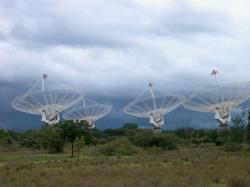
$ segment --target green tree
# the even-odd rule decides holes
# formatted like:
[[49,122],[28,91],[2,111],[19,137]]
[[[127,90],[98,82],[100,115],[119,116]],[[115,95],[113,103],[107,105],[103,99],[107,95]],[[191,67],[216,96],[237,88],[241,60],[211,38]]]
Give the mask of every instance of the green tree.
[[37,130],[30,129],[22,133],[20,140],[20,144],[25,147],[26,147],[28,151],[31,149],[37,149],[39,148],[39,144],[38,141],[40,132]]
[[6,137],[11,135],[5,130],[3,129],[0,129],[0,139],[5,138]]
[[74,155],[74,143],[77,137],[81,137],[84,133],[84,131],[85,123],[83,122],[65,121],[61,123],[60,124],[60,133],[62,137],[66,140],[68,140],[71,144],[71,157],[75,156]]
[[231,124],[229,136],[231,142],[243,143],[245,139],[246,129],[248,125],[246,121],[246,120],[249,116],[248,117],[248,112],[244,109],[243,109],[240,115],[233,118],[232,121],[232,126]]
[[5,144],[6,139],[10,138],[10,134],[5,130],[4,129],[0,129],[0,142],[1,144]]
[[81,132],[85,139],[85,144],[88,145],[94,144],[95,146],[98,143],[94,137],[96,134],[97,129],[93,129],[89,128],[88,123],[86,121],[82,121],[80,122],[79,122],[82,129]]
[[12,147],[13,149],[13,145],[14,147],[16,143],[15,139],[13,139],[9,132],[3,129],[0,129],[0,144],[7,148],[11,148]]
[[250,142],[250,111],[248,111],[248,119],[246,129],[246,136],[245,134],[246,140],[249,144]]
[[78,160],[79,162],[79,158],[80,150],[84,147],[85,141],[84,136],[79,137],[81,138],[77,137],[75,143],[76,141],[76,147],[78,156]]
[[45,126],[41,128],[40,133],[39,144],[45,149],[49,149],[47,150],[51,153],[55,153],[62,152],[65,144],[65,142],[60,133],[60,130],[59,125],[55,125],[51,126],[49,125],[45,125]]

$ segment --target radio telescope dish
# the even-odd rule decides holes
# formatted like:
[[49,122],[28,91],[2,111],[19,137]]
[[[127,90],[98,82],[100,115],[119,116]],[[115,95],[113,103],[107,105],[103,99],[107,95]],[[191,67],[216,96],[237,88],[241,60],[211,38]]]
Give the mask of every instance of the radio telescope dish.
[[28,113],[32,114],[41,115],[42,117],[41,121],[50,124],[57,124],[60,120],[59,113],[70,107],[80,100],[83,96],[81,92],[68,86],[50,80],[46,74],[43,74],[42,79],[38,81],[35,85],[22,96],[16,98],[12,103],[12,107],[17,110]]
[[205,89],[201,90],[201,89],[193,93],[190,97],[185,100],[184,104],[183,104],[185,108],[196,111],[214,113],[215,115],[215,119],[219,124],[220,129],[224,129],[227,128],[231,120],[231,113],[232,109],[238,106],[244,102],[249,98],[249,85],[245,84],[226,85],[222,86],[219,85],[217,79],[218,70],[213,70],[211,74],[215,78],[216,86],[209,89]]
[[101,104],[86,97],[85,97],[81,100],[70,109],[70,111],[66,112],[63,116],[65,120],[83,121],[87,121],[91,128],[94,128],[95,126],[95,121],[103,117],[109,113],[112,107],[108,105]]
[[180,96],[176,96],[170,95],[161,90],[154,87],[152,83],[149,83],[148,88],[142,91],[131,103],[124,107],[123,111],[128,114],[133,116],[145,118],[149,118],[149,121],[154,130],[161,130],[164,124],[164,115],[172,111],[182,104],[184,97]]

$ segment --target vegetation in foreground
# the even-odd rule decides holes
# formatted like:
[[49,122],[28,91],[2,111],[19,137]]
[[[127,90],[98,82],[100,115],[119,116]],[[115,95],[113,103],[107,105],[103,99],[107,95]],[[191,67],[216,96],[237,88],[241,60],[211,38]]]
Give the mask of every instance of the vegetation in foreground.
[[97,187],[101,186],[116,187],[120,187],[129,186],[134,187],[143,186],[147,187],[156,186],[183,187],[183,186],[206,187],[246,187],[250,185],[250,154],[246,152],[226,152],[215,146],[204,146],[206,147],[185,148],[177,150],[164,151],[154,148],[142,152],[132,156],[94,156],[90,154],[93,147],[85,149],[80,155],[79,162],[76,157],[72,158],[65,154],[47,154],[39,152],[15,152],[1,153],[0,158],[1,162],[0,169],[0,178],[1,186],[61,186],[82,186]]
[[1,186],[109,186],[169,186],[173,187],[177,186],[212,187],[245,187],[250,186],[250,126],[249,121],[250,113],[244,111],[241,116],[234,118],[230,128],[224,131],[201,129],[198,130],[189,128],[179,129],[175,131],[164,131],[161,133],[153,133],[152,131],[144,129],[138,129],[136,124],[125,124],[121,129],[110,129],[102,131],[95,129],[88,129],[85,122],[75,123],[70,120],[54,126],[44,126],[38,130],[30,130],[20,133],[10,131],[0,130],[0,180]]

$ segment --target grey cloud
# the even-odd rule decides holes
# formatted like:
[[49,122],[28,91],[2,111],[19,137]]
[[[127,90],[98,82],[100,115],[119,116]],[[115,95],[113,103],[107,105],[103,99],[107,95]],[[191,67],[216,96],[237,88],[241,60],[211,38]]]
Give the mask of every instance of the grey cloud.
[[[39,3],[32,1],[28,1],[25,6],[20,6],[17,2],[16,6],[11,7],[12,16],[10,16],[14,22],[14,26],[12,32],[12,37],[25,43],[37,45],[58,45],[81,46],[86,46],[113,47],[126,46],[130,43],[133,43],[132,37],[130,32],[130,26],[132,32],[137,26],[134,24],[137,22],[132,20],[137,17],[130,17],[128,13],[123,14],[123,11],[127,10],[132,13],[133,9],[124,8],[114,1],[104,6],[99,5],[98,1],[93,1],[96,3],[80,3],[83,9],[78,9],[77,5],[73,5],[68,7],[59,1],[58,4],[44,3],[51,6],[47,11],[47,6],[39,6]],[[112,12],[117,15],[112,16]],[[74,11],[75,7],[79,10]],[[117,12],[117,10],[121,10],[121,12]]]
[[129,45],[129,42],[120,38],[119,36],[111,36],[113,37],[107,36],[106,38],[105,34],[101,33],[100,34],[83,31],[84,32],[74,30],[69,26],[64,23],[60,23],[58,21],[55,23],[50,24],[52,25],[45,26],[45,28],[39,28],[39,32],[35,32],[28,30],[21,25],[16,25],[12,32],[12,36],[17,39],[23,43],[23,45],[30,46],[44,47],[65,45],[75,47],[102,47],[117,48],[127,46]]
[[160,13],[153,13],[144,9],[132,1],[123,2],[109,1],[102,5],[97,1],[89,2],[83,2],[73,1],[73,3],[63,3],[59,1],[56,3],[50,3],[47,1],[28,1],[22,4],[20,0],[15,5],[7,8],[11,13],[10,19],[15,23],[11,33],[13,38],[20,41],[23,45],[43,47],[44,46],[63,45],[81,47],[97,47],[120,48],[134,47],[139,44],[143,45],[142,41],[153,35],[157,37],[171,37],[176,35],[176,40],[180,36],[184,37],[189,37],[199,33],[216,33],[223,32],[228,24],[222,14],[215,12],[205,12],[193,7],[187,3],[180,1],[176,1],[175,6],[167,8]]
[[1,32],[0,34],[0,42],[1,40],[4,41],[6,40],[6,38]]
[[[209,72],[211,68],[219,68],[232,82],[236,77],[240,79],[244,74],[244,80],[247,79],[247,68],[240,70],[248,56],[246,48],[247,44],[242,45],[246,38],[231,36],[233,30],[230,16],[224,11],[195,7],[191,1],[174,1],[168,6],[163,6],[159,9],[153,10],[148,6],[144,8],[134,1],[116,1],[112,0],[101,3],[97,1],[55,1],[48,1],[44,0],[38,1],[26,0],[9,1],[5,0],[1,6],[4,11],[0,14],[10,25],[6,30],[7,39],[0,41],[0,79],[15,81],[31,80],[40,76],[41,72],[47,72],[94,92],[104,90],[109,94],[119,91],[125,94],[128,89],[142,88],[149,80],[170,88],[178,88],[182,85],[189,84],[195,86],[198,82],[202,83],[210,79]],[[230,78],[231,69],[235,69],[241,72]],[[236,65],[237,60],[243,61]]]
[[[226,0],[222,2],[223,6],[218,8],[197,5],[192,1],[173,0],[170,4],[161,3],[157,8],[145,3],[149,1],[111,0],[104,1],[92,0],[81,1],[77,0],[36,0],[0,0],[0,113],[2,126],[8,119],[12,119],[12,125],[19,123],[19,117],[23,120],[27,119],[27,123],[36,123],[36,127],[40,126],[39,117],[16,113],[10,108],[10,102],[15,96],[23,93],[37,81],[43,72],[48,73],[51,78],[55,78],[82,90],[90,96],[97,97],[104,102],[114,104],[115,112],[110,115],[107,123],[120,123],[139,120],[135,118],[130,118],[121,113],[122,106],[148,85],[148,81],[154,82],[157,86],[169,91],[180,93],[184,91],[189,94],[198,87],[213,84],[210,74],[211,68],[219,69],[219,79],[228,82],[246,81],[250,79],[249,74],[249,54],[248,49],[250,45],[249,38],[249,27],[246,23],[250,18],[245,11],[242,23],[240,15],[237,19],[231,19],[239,15],[227,11],[232,9]],[[211,116],[202,115],[202,119],[195,121],[198,113],[189,113],[181,109],[168,115],[167,118],[179,119],[179,114],[184,115],[183,119],[188,121],[188,119],[197,125],[205,119],[210,123]],[[176,120],[171,121],[167,120],[170,124],[169,128],[174,128],[175,123],[181,124],[185,122]],[[240,2],[232,2],[235,6]]]
[[187,3],[183,3],[183,1],[177,2],[174,7],[168,11],[166,11],[159,15],[158,19],[155,20],[155,24],[152,28],[156,36],[158,35],[168,37],[172,37],[180,40],[191,39],[198,34],[222,35],[226,35],[230,34],[230,26],[232,23],[231,19],[220,12],[216,11],[208,11],[199,9]]

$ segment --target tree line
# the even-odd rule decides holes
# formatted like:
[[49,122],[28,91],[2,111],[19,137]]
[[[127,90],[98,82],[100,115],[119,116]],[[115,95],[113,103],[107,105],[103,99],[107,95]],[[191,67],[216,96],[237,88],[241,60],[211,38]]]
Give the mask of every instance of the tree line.
[[66,144],[71,146],[71,155],[73,158],[75,152],[79,153],[83,146],[96,147],[101,154],[106,155],[130,155],[136,153],[141,150],[152,148],[157,148],[161,150],[171,150],[189,146],[196,146],[204,144],[222,146],[226,150],[233,151],[245,149],[250,151],[250,124],[250,111],[243,110],[242,114],[233,118],[233,119],[229,128],[225,130],[209,129],[205,129],[183,128],[172,131],[168,131],[164,130],[160,133],[155,133],[149,129],[140,129],[137,124],[131,123],[125,124],[121,128],[101,130],[89,128],[87,122],[83,121],[79,122],[69,121],[60,122],[60,123],[52,126],[44,124],[39,130],[30,129],[23,132],[17,132],[9,130],[0,129],[0,147],[3,149],[10,149],[10,150],[23,148],[29,150],[45,150],[51,153],[56,153],[63,152]]

